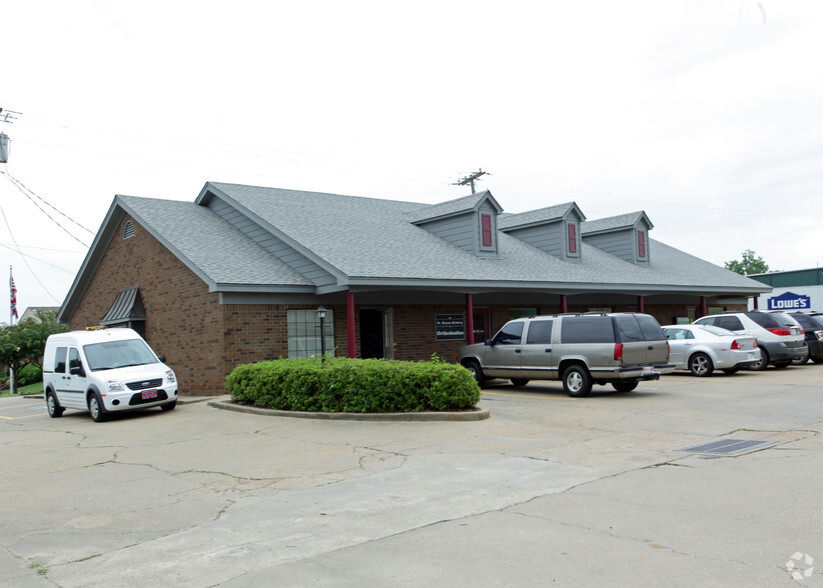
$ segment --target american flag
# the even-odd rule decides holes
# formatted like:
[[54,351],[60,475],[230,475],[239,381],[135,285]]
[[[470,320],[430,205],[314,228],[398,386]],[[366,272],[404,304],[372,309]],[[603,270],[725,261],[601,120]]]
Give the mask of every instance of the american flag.
[[16,303],[17,303],[16,296],[17,290],[13,279],[11,266],[10,268],[10,308],[11,314],[14,318],[18,318],[17,308]]

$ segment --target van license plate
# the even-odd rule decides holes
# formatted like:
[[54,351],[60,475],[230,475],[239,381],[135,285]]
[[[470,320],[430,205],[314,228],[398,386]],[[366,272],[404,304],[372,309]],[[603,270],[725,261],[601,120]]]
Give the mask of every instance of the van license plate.
[[150,399],[157,398],[157,392],[156,388],[151,390],[144,390],[142,393],[142,399],[147,400],[145,399]]

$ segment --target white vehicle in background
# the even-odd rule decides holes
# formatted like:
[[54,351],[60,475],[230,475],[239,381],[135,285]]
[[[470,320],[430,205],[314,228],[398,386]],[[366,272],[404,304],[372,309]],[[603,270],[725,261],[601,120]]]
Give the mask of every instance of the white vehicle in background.
[[716,368],[728,374],[732,374],[744,368],[756,365],[761,361],[761,354],[756,337],[740,335],[723,328],[707,325],[691,325],[671,325],[662,327],[669,343],[670,351],[669,362],[675,364],[677,369],[689,369],[694,376],[702,377],[711,375]]
[[163,361],[134,330],[125,328],[95,328],[82,331],[73,331],[49,336],[46,343],[43,361],[43,383],[48,414],[54,418],[60,417],[66,408],[88,410],[95,422],[105,421],[112,412],[155,407],[159,406],[166,411],[174,409],[177,401],[178,388],[175,374]]
[[764,312],[755,310],[746,312],[729,311],[719,314],[699,318],[692,324],[711,325],[727,329],[738,335],[746,335],[756,337],[763,359],[748,369],[759,370],[766,369],[768,364],[772,364],[777,368],[784,368],[790,365],[793,360],[800,359],[809,353],[804,338],[804,330],[794,319],[781,312]]

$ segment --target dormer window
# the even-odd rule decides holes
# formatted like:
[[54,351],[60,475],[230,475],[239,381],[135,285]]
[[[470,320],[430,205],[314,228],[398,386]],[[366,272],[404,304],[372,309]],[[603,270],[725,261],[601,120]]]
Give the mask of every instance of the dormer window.
[[492,218],[490,214],[481,214],[482,246],[485,247],[493,247],[493,241]]
[[637,243],[638,257],[641,259],[645,259],[647,255],[646,246],[646,230],[637,230]]
[[577,243],[577,227],[576,223],[570,222],[567,225],[567,242],[568,246],[567,250],[569,254],[576,255],[578,250]]

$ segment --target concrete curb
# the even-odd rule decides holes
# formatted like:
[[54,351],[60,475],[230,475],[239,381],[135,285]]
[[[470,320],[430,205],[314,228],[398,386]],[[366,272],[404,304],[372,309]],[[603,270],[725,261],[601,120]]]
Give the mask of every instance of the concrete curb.
[[312,419],[370,421],[478,421],[490,418],[490,412],[486,409],[475,409],[467,411],[451,412],[420,412],[398,413],[334,413],[289,411],[277,410],[246,406],[237,404],[232,401],[209,401],[207,405],[220,409],[260,415]]

